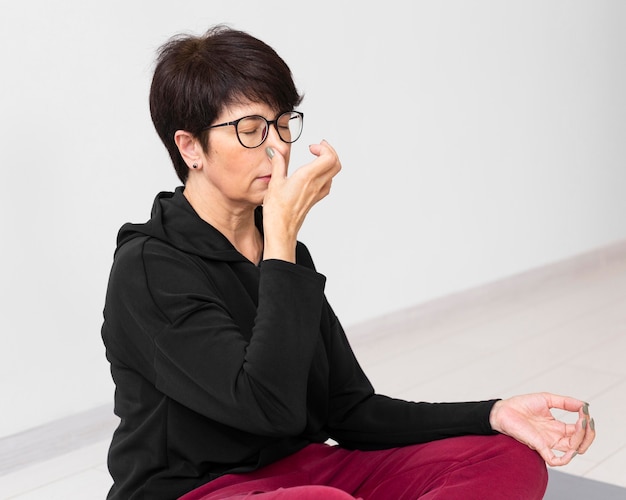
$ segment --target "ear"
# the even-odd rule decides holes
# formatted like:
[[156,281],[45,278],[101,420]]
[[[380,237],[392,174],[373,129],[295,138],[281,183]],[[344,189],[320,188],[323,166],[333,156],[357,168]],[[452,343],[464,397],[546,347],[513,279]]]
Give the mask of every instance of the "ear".
[[183,159],[190,169],[193,165],[200,166],[201,162],[201,148],[197,139],[189,132],[182,130],[177,130],[174,135],[174,140]]

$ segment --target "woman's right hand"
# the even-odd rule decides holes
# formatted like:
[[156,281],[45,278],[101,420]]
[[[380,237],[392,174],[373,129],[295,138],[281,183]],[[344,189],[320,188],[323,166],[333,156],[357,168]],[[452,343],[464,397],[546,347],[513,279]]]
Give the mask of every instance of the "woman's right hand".
[[319,201],[329,194],[333,178],[341,169],[341,163],[335,150],[325,141],[309,146],[311,153],[318,157],[311,162],[301,167],[288,177],[288,166],[283,156],[274,149],[267,151],[273,166],[271,179],[263,202],[264,234],[264,259],[279,259],[295,263],[295,249],[298,233],[310,209]]

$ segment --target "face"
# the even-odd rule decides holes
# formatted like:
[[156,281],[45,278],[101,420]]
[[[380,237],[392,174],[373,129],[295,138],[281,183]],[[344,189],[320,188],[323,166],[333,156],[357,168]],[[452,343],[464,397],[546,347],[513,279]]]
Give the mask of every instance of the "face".
[[[261,146],[251,149],[243,147],[238,140],[235,127],[230,125],[211,129],[209,134],[208,153],[203,156],[203,170],[198,172],[204,182],[208,182],[214,196],[219,196],[229,207],[254,208],[262,204],[272,172],[272,164],[265,150],[269,146],[284,157],[288,165],[291,145],[282,141],[273,125],[269,127],[268,136]],[[278,113],[267,105],[259,103],[248,103],[229,106],[216,118],[215,124],[232,121],[249,115],[259,115],[273,121]],[[240,133],[246,132],[240,128]]]

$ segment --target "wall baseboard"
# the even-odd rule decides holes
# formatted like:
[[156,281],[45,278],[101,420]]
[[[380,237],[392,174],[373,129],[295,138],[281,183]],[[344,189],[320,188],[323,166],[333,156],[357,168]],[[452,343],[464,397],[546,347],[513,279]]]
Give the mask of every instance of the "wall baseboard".
[[[491,283],[382,316],[347,328],[351,337],[359,336],[363,340],[365,335],[372,333],[383,334],[394,326],[411,322],[411,324],[431,324],[439,318],[444,317],[452,310],[460,308],[488,307],[491,302],[500,298],[504,295],[512,295],[531,290],[553,280],[565,280],[582,272],[591,272],[602,268],[614,262],[626,260],[626,240],[561,261],[534,269]],[[23,432],[0,439],[0,477],[35,463],[44,461],[99,441],[110,439],[119,419],[113,414],[112,405],[105,405],[72,416],[57,420]]]
[[591,273],[618,262],[626,262],[626,239],[577,255],[475,287],[450,294],[406,308],[350,325],[345,328],[351,338],[362,340],[369,336],[383,335],[397,326],[409,324],[414,328],[427,327],[441,319],[445,320],[452,311],[466,311],[488,307],[492,303],[508,297],[514,297],[524,293],[528,293],[554,282],[574,279],[582,273]]
[[104,405],[21,432],[17,434],[0,439],[0,477],[33,464],[51,459],[55,457],[103,440],[111,438],[113,432],[119,421],[113,412],[112,405]]

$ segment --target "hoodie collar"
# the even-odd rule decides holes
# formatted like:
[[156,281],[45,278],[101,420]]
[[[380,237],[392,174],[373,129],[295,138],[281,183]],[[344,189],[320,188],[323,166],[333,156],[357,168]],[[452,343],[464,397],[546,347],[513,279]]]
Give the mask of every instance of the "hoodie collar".
[[[149,236],[159,239],[184,252],[197,255],[204,258],[231,262],[248,260],[238,252],[226,237],[215,228],[201,218],[189,203],[183,193],[184,186],[180,186],[173,192],[161,192],[155,197],[150,220],[143,224],[125,224],[121,229],[118,235],[118,248],[131,239],[142,236]],[[255,223],[262,232],[262,210],[259,206],[255,212]]]

